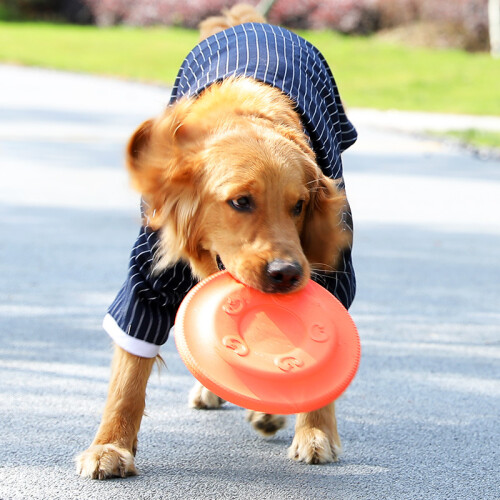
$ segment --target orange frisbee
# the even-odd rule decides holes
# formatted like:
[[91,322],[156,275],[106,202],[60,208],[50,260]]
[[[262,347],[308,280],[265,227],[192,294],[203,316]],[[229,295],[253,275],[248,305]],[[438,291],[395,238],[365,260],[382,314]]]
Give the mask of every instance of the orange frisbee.
[[267,294],[246,286],[235,280],[226,270],[211,276],[199,283],[190,291],[181,304],[175,322],[175,340],[178,351],[187,368],[204,386],[223,399],[245,408],[272,414],[286,414],[306,412],[320,408],[338,398],[355,376],[360,360],[360,342],[356,327],[349,314],[340,302],[324,288],[311,280],[302,290],[288,294]]

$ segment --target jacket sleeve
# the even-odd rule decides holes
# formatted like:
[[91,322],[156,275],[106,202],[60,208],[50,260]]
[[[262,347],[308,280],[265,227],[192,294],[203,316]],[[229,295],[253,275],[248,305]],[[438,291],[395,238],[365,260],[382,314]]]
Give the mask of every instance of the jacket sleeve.
[[196,282],[187,263],[181,261],[160,273],[154,271],[155,253],[159,241],[157,232],[152,231],[146,227],[142,227],[130,256],[128,274],[127,278],[107,312],[103,325],[105,329],[119,346],[133,354],[144,357],[153,357],[158,354],[160,346],[166,342],[170,329],[174,326],[176,312],[184,297]]

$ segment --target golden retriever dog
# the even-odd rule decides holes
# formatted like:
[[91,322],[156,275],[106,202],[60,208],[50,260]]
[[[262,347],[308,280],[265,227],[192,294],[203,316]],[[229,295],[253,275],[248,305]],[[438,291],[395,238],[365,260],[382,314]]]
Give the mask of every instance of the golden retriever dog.
[[[350,254],[352,239],[348,206],[341,177],[330,178],[319,164],[312,134],[308,134],[296,102],[282,90],[255,77],[234,72],[228,76],[216,79],[196,94],[178,98],[159,116],[140,125],[130,140],[127,151],[127,164],[133,183],[144,199],[144,225],[160,236],[153,263],[155,277],[180,262],[188,263],[194,278],[203,279],[224,267],[240,282],[266,293],[292,293],[303,288],[309,279],[328,275],[333,282],[348,273],[345,267],[346,250]],[[145,388],[156,358],[135,355],[118,342],[115,348],[108,396],[101,423],[91,446],[77,458],[77,470],[82,476],[101,479],[134,475],[138,433],[145,407]],[[333,403],[316,411],[297,415],[294,439],[289,449],[289,458],[311,464],[325,463],[337,460],[341,448]],[[262,17],[248,6],[237,6],[223,17],[210,19],[202,24],[202,47],[218,33],[225,40],[227,32],[238,33],[234,26],[245,26],[248,32],[270,29],[264,24],[241,24],[241,20],[262,23]],[[286,424],[283,416],[248,411],[248,419],[256,430],[267,436],[272,435]],[[218,407],[225,402],[198,383],[189,394],[189,406],[199,409]]]

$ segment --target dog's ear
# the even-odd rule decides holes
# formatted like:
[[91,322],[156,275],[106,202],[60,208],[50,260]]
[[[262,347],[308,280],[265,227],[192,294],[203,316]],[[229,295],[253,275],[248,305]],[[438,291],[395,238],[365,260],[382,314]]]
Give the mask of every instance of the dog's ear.
[[157,264],[159,269],[165,267],[181,259],[189,260],[199,252],[200,229],[203,218],[200,214],[202,177],[203,170],[196,158],[199,151],[200,128],[196,122],[188,118],[192,100],[185,99],[166,109],[164,113],[157,118],[146,121],[139,126],[130,139],[126,153],[127,166],[131,176],[134,187],[142,194],[143,200],[144,223],[152,230],[161,230],[162,235]]
[[182,167],[185,163],[177,161],[178,154],[185,142],[189,140],[190,134],[189,128],[184,125],[191,103],[189,99],[184,99],[169,107],[159,117],[145,121],[135,131],[129,141],[126,152],[126,162],[134,187],[145,196],[155,193],[159,189],[166,179],[172,180],[175,176],[180,181],[184,175]]
[[147,120],[136,129],[129,141],[126,152],[126,162],[134,188],[138,190],[146,202],[145,216],[151,229],[158,229],[163,223],[172,204],[184,191],[195,183],[197,174],[190,159],[191,152],[197,150],[194,146],[196,139],[196,130],[185,123],[189,112],[190,100],[183,100],[170,107],[158,118]]
[[349,210],[346,197],[340,181],[331,179],[323,175],[316,166],[316,177],[309,182],[310,190],[310,199],[307,207],[301,235],[301,242],[305,255],[315,270],[332,271],[336,269],[342,250],[352,244],[352,230],[345,224],[343,214]]
[[126,151],[126,162],[134,188],[143,194],[154,190],[157,182],[156,178],[159,173],[159,169],[147,169],[144,160],[144,154],[149,148],[154,121],[153,118],[142,123],[135,131],[129,141]]

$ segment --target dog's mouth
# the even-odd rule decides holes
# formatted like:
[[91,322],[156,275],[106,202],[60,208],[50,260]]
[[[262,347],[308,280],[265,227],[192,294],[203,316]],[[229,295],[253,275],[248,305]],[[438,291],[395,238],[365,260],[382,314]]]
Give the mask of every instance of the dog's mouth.
[[[266,293],[280,293],[284,294],[297,290],[301,283],[303,275],[303,270],[298,262],[290,262],[286,260],[276,259],[265,265],[265,276],[261,285],[253,283],[246,283],[248,286]],[[216,264],[220,272],[221,271],[227,270],[219,254],[216,254]],[[238,282],[245,283],[240,277],[233,276]]]
[[216,260],[217,266],[220,271],[222,271],[226,269],[219,255],[217,253],[216,258]]

